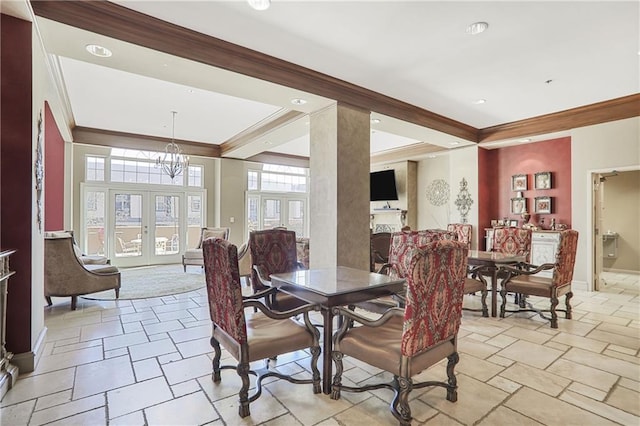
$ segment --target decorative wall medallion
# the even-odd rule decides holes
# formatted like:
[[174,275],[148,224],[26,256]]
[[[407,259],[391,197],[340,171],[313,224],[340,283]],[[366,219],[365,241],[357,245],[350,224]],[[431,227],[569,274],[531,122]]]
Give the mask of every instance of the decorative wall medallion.
[[40,111],[37,130],[37,140],[34,166],[37,212],[37,222],[39,231],[42,232],[43,224],[43,214],[42,197],[44,173],[43,154],[42,149],[44,135],[42,111]]
[[431,182],[427,188],[426,192],[426,196],[428,200],[432,205],[436,206],[440,206],[445,204],[449,201],[450,193],[450,189],[449,185],[445,180],[441,179],[436,179]]
[[471,196],[468,190],[468,184],[465,178],[462,178],[460,185],[460,191],[457,196],[455,203],[459,212],[461,216],[461,223],[467,223],[467,216],[473,203]]

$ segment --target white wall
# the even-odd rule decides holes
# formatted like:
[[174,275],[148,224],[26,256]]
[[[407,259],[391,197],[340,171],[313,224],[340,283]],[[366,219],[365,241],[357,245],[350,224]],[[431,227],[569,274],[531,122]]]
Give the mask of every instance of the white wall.
[[613,169],[620,170],[634,170],[640,168],[640,116],[629,119],[574,129],[571,133],[572,165],[572,225],[580,234],[578,244],[578,249],[574,271],[574,283],[592,289],[593,283],[593,243],[592,192],[591,174],[595,172],[609,172]]
[[[448,223],[461,223],[461,216],[455,203],[461,189],[460,185],[463,178],[467,180],[467,189],[473,202],[467,217],[467,222],[473,225],[472,248],[477,249],[479,236],[478,227],[478,149],[475,145],[450,151],[445,154],[440,154],[434,158],[428,158],[418,162],[418,229],[446,229]],[[426,197],[427,190],[435,179],[444,179],[449,185],[449,202],[442,206],[433,206]]]

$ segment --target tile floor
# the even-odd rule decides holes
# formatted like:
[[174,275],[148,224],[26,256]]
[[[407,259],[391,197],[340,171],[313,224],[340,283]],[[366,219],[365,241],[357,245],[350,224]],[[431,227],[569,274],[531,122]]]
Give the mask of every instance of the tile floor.
[[[131,301],[104,302],[79,299],[79,309],[71,313],[67,299],[55,299],[53,308],[46,308],[47,344],[35,372],[23,375],[0,403],[0,425],[215,425],[261,424],[268,425],[385,425],[396,424],[387,407],[392,392],[383,390],[358,394],[344,392],[340,401],[332,401],[328,396],[312,394],[311,387],[274,380],[266,385],[263,395],[251,405],[252,416],[241,420],[237,415],[237,390],[240,384],[234,371],[224,370],[220,385],[211,382],[210,324],[205,290],[172,296]],[[465,312],[459,336],[460,361],[456,369],[459,386],[458,403],[446,402],[443,388],[413,391],[411,405],[415,424],[436,425],[571,425],[640,425],[640,340],[639,283],[637,275],[607,274],[605,290],[595,293],[575,292],[573,321],[561,319],[558,330],[553,330],[538,317],[521,314],[503,319],[483,318],[477,313]],[[345,379],[359,383],[381,373],[377,369],[345,360]],[[280,357],[277,368],[296,373],[308,367],[308,353],[302,352]],[[442,362],[421,374],[421,378],[446,378]],[[466,295],[465,305],[476,304],[478,298]]]

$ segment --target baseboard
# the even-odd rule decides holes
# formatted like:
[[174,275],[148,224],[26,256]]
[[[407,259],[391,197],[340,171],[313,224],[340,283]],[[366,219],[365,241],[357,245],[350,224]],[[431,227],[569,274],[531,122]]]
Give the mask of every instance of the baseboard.
[[32,351],[16,354],[15,353],[12,359],[12,364],[16,366],[22,374],[29,373],[34,371],[37,364],[44,351],[44,346],[47,330],[45,326],[40,333]]
[[632,270],[617,269],[611,268],[605,268],[604,267],[603,272],[616,273],[625,274],[636,275],[640,275],[640,271]]
[[575,290],[587,292],[593,291],[593,290],[589,288],[586,281],[577,281],[573,280],[571,284],[573,290]]

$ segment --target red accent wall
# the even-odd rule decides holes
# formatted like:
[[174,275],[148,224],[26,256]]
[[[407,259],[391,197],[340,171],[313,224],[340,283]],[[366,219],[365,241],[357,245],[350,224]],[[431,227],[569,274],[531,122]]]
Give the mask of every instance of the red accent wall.
[[[559,223],[567,224],[571,228],[571,143],[570,136],[536,143],[519,145],[491,150],[479,149],[479,168],[481,172],[479,178],[480,189],[479,220],[480,233],[486,227],[490,227],[490,220],[503,218],[523,220],[517,215],[511,214],[510,203],[515,194],[511,189],[511,179],[514,174],[527,174],[527,190],[522,192],[527,201],[527,209],[532,215],[531,221],[539,222],[542,217],[545,223],[544,228],[548,228],[553,217]],[[547,190],[534,190],[534,173],[550,171],[552,175],[552,188]],[[535,196],[550,196],[552,201],[552,214],[534,214],[534,200]]]
[[64,228],[64,148],[65,142],[58,128],[48,103],[45,101],[44,122],[44,154],[45,152],[44,161],[44,227],[45,231],[59,230]]
[[32,23],[2,14],[0,18],[0,61],[1,99],[0,110],[0,179],[2,183],[0,190],[0,248],[5,249],[17,249],[10,259],[11,269],[17,272],[9,280],[8,286],[6,344],[7,350],[17,354],[31,351],[32,251],[32,229],[35,213],[32,209],[32,198],[35,191],[33,170],[32,69]]

